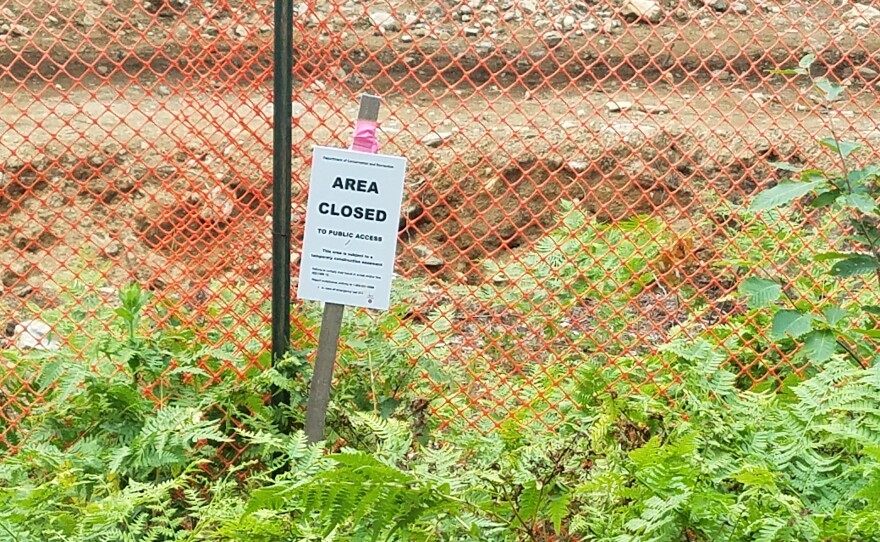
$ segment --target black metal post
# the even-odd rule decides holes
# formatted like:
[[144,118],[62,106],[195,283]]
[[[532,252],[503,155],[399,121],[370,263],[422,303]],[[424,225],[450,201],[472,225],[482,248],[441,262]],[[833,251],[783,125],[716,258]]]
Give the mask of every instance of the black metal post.
[[[292,41],[293,23],[292,0],[275,0],[274,65],[274,85],[273,102],[274,110],[273,133],[273,211],[272,298],[271,310],[272,326],[272,363],[288,354],[290,335],[290,283],[291,181],[292,111]],[[274,405],[290,403],[288,393],[276,391],[271,398]]]

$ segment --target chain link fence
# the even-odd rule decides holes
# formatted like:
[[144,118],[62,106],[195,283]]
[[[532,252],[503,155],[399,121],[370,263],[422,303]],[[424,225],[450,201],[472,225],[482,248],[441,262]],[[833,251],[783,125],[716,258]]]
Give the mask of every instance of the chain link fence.
[[[416,285],[400,324],[410,332],[389,334],[415,363],[431,356],[437,363],[418,377],[433,414],[486,431],[517,417],[518,408],[528,403],[548,426],[563,412],[556,382],[582,375],[583,364],[617,369],[606,384],[620,390],[652,383],[658,397],[670,380],[662,363],[639,362],[675,338],[725,330],[725,321],[746,314],[734,292],[761,245],[782,239],[772,222],[742,219],[736,209],[750,194],[781,179],[771,162],[824,163],[814,140],[835,128],[878,149],[880,11],[869,2],[825,0],[647,0],[595,1],[473,0],[340,1],[295,3],[294,102],[294,256],[301,238],[312,145],[348,146],[360,92],[380,94],[385,102],[380,119],[380,152],[407,156],[410,165],[400,227],[398,275]],[[271,238],[272,3],[265,0],[5,0],[0,11],[0,202],[2,305],[8,352],[61,340],[85,349],[97,330],[89,317],[114,300],[116,288],[134,280],[154,291],[163,317],[191,324],[200,340],[229,345],[256,367],[267,348]],[[744,385],[761,386],[803,366],[771,345],[749,358],[732,353],[767,340],[757,322],[754,335],[735,334],[718,339],[739,366]],[[814,102],[805,82],[768,73],[767,69],[791,67],[809,50],[818,53],[817,71],[849,86],[839,108],[830,110]],[[9,362],[0,378],[5,439],[42,393]],[[759,267],[770,276],[796,264],[810,241],[785,238]],[[296,337],[313,341],[314,330],[302,328]]]

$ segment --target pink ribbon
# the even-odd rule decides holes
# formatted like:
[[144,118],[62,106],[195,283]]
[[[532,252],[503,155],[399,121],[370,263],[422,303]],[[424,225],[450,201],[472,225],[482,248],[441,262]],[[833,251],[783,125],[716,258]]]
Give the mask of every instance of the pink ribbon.
[[378,141],[376,136],[377,124],[376,122],[365,120],[357,120],[351,149],[357,151],[369,153],[378,153]]

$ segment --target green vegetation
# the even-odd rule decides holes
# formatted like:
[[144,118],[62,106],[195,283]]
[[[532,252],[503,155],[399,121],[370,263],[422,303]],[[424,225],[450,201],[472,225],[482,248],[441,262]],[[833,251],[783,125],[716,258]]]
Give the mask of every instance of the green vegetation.
[[[880,343],[880,250],[878,168],[845,168],[858,146],[835,139],[821,142],[841,158],[842,170],[834,172],[778,164],[797,177],[758,195],[748,206],[725,209],[729,242],[718,248],[717,271],[737,280],[737,294],[712,302],[730,307],[723,319],[709,320],[699,292],[677,291],[687,316],[669,328],[664,344],[644,346],[630,329],[640,317],[632,302],[662,285],[655,269],[676,236],[659,220],[639,219],[610,226],[597,224],[573,205],[565,207],[562,225],[514,263],[488,262],[492,285],[458,294],[484,306],[509,305],[520,327],[485,328],[486,349],[470,352],[456,347],[451,302],[418,313],[422,284],[400,280],[390,312],[348,312],[325,445],[308,447],[301,431],[318,310],[309,304],[294,322],[296,352],[272,368],[266,358],[248,359],[222,344],[222,330],[236,334],[234,318],[223,322],[229,329],[194,329],[136,285],[124,288],[113,306],[83,290],[46,318],[72,338],[86,329],[95,339],[69,342],[59,352],[4,353],[23,385],[18,400],[34,402],[20,426],[2,428],[17,450],[0,458],[0,539],[19,541],[231,541],[368,540],[690,542],[880,541]],[[588,332],[566,323],[580,307],[589,306],[594,327]],[[569,354],[522,352],[531,337],[542,348],[561,340]],[[266,400],[277,387],[290,393],[290,406],[273,406]],[[518,354],[530,364],[487,373],[487,367],[516,362]],[[465,394],[476,375],[483,379],[477,400]],[[821,80],[817,84],[832,101],[839,89]],[[793,75],[805,75],[809,58]]]

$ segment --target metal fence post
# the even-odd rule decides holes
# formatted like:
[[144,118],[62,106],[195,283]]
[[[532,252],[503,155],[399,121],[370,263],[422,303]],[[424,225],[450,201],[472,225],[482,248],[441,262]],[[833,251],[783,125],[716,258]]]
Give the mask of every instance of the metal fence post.
[[[272,327],[272,360],[273,364],[288,353],[290,332],[290,292],[291,182],[292,106],[292,33],[293,9],[291,0],[275,0],[274,71],[273,178],[272,293],[271,313]],[[275,390],[272,396],[272,404],[286,404],[290,401],[287,392]]]

